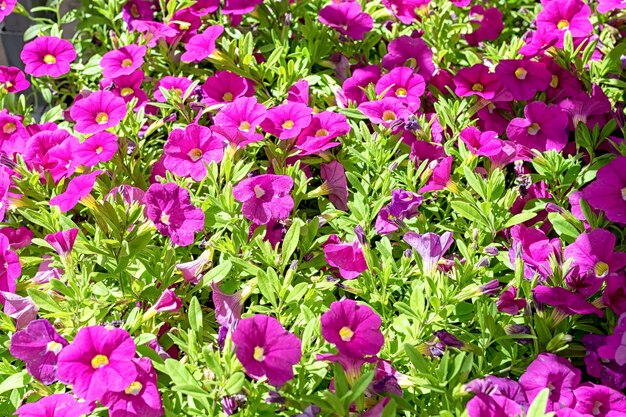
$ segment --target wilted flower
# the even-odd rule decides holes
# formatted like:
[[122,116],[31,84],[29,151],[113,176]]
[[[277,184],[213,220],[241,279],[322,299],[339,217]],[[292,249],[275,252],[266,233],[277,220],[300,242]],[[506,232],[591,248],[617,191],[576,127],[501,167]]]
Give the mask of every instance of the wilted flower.
[[52,246],[62,259],[66,258],[70,253],[74,245],[75,240],[78,233],[78,228],[74,228],[46,235],[45,238],[46,242]]
[[10,246],[9,240],[4,235],[0,235],[0,303],[4,303],[5,299],[1,292],[7,292],[14,293],[17,287],[16,283],[17,279],[21,274],[22,270],[18,255],[9,248]]
[[604,312],[587,301],[583,295],[571,292],[563,288],[557,287],[551,287],[540,285],[533,289],[533,297],[537,302],[555,307],[561,313],[565,315],[580,314],[595,314],[600,317],[604,316]]

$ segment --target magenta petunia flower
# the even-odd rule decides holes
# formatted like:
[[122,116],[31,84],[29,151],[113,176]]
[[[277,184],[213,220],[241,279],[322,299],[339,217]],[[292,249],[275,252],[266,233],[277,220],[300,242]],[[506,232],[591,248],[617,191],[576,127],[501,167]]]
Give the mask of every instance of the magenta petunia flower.
[[482,5],[476,4],[470,9],[469,18],[473,28],[474,28],[473,32],[463,35],[469,45],[475,46],[484,41],[496,41],[504,28],[503,19],[503,14],[497,7],[493,7],[485,9]]
[[468,417],[507,417],[523,415],[523,408],[516,402],[502,395],[490,395],[483,393],[478,393],[468,402],[466,406]]
[[522,309],[526,306],[527,302],[525,298],[517,298],[517,288],[513,286],[506,289],[508,290],[503,291],[499,298],[496,302],[497,310],[501,312],[513,315],[517,315],[520,309]]
[[82,417],[89,414],[93,411],[93,404],[77,401],[75,397],[70,394],[64,393],[62,394],[52,394],[41,398],[36,402],[24,404],[17,409],[15,413],[18,417]]
[[516,118],[512,120],[507,128],[507,135],[510,140],[529,148],[541,151],[552,150],[560,151],[564,149],[568,141],[568,126],[567,115],[556,105],[547,105],[542,102],[535,101],[526,105],[524,112],[525,118]]
[[316,154],[341,144],[333,140],[349,133],[351,129],[349,124],[345,115],[328,111],[313,114],[310,124],[302,130],[296,141],[295,147],[301,151],[301,155],[307,155]]
[[9,352],[15,357],[25,362],[27,371],[35,378],[48,386],[58,380],[57,369],[57,361],[59,353],[69,344],[46,319],[38,319],[30,322],[25,330],[21,330],[15,333],[11,338]]
[[242,203],[242,212],[244,217],[252,221],[257,225],[266,224],[271,220],[279,220],[287,218],[294,207],[294,202],[290,194],[291,189],[293,188],[294,182],[290,176],[266,174],[245,179],[237,184],[233,189],[233,195],[236,200]]
[[427,192],[441,190],[453,187],[451,180],[451,176],[453,160],[453,156],[447,156],[437,163],[432,171],[432,174],[428,182],[424,186],[420,188],[419,193],[423,194]]
[[497,133],[493,131],[482,132],[475,127],[469,126],[461,131],[460,138],[467,146],[471,153],[480,156],[494,156],[499,154],[502,150],[504,144],[498,137]]
[[452,232],[445,232],[441,235],[430,232],[424,234],[420,234],[413,232],[409,232],[404,235],[403,240],[409,244],[420,256],[423,268],[427,273],[431,273],[437,270],[439,262],[450,247],[454,240]]
[[118,137],[110,132],[104,131],[87,138],[84,142],[80,143],[76,152],[76,157],[79,162],[79,164],[88,167],[92,167],[102,162],[106,162],[110,161],[118,150]]
[[17,93],[26,90],[30,86],[30,82],[26,80],[24,73],[18,68],[12,67],[0,66],[0,91],[4,91],[10,93]]
[[413,22],[418,19],[418,13],[423,10],[428,11],[428,5],[431,0],[383,0],[382,2],[385,7],[392,12],[395,17],[401,22],[409,26]]
[[68,41],[57,37],[47,36],[38,36],[36,39],[26,44],[23,49],[20,56],[25,65],[25,72],[35,77],[48,76],[56,78],[68,73],[70,70],[70,64],[76,57],[76,53],[72,44]]
[[87,206],[92,205],[89,198],[91,192],[94,186],[97,176],[101,174],[101,169],[93,172],[72,178],[68,184],[65,192],[57,195],[50,200],[50,206],[58,206],[61,212],[66,212],[72,209],[80,202]]
[[57,369],[60,381],[66,384],[71,384],[74,392],[80,397],[88,401],[101,400],[107,391],[123,391],[136,380],[138,373],[133,361],[136,351],[135,343],[127,331],[119,328],[106,328],[102,326],[88,326],[80,329],[71,344],[62,349],[58,356]]
[[308,107],[310,99],[310,87],[308,82],[304,79],[300,79],[289,88],[288,93],[287,102],[306,104]]
[[210,128],[194,124],[189,124],[184,129],[174,129],[170,134],[164,148],[164,153],[165,157],[163,162],[166,169],[178,176],[185,177],[190,177],[196,181],[201,181],[206,177],[207,173],[206,165],[212,162],[218,163],[222,160],[224,153],[224,144],[221,137],[214,135]]
[[57,268],[52,266],[53,262],[53,257],[47,254],[42,254],[42,260],[39,265],[37,273],[31,278],[31,281],[36,284],[43,284],[48,283],[52,279],[60,279],[65,271],[61,268]]
[[461,97],[468,97],[476,95],[485,99],[489,100],[494,98],[501,88],[501,82],[499,77],[494,73],[490,72],[489,68],[482,64],[476,64],[471,67],[461,68],[454,77],[455,90],[455,94]]
[[404,66],[412,68],[428,82],[435,71],[435,66],[433,62],[433,52],[423,39],[419,38],[414,38],[405,35],[397,37],[390,42],[387,48],[387,53],[382,60],[382,65],[385,69],[390,70],[400,66]]
[[614,252],[616,242],[616,238],[614,234],[604,229],[595,229],[588,233],[583,233],[578,236],[575,242],[565,248],[564,255],[564,259],[572,258],[572,267],[578,267],[580,275],[589,275],[598,279],[603,279],[610,273],[616,272],[622,269],[626,266],[626,253],[622,252]]
[[362,273],[368,269],[363,250],[358,239],[351,243],[347,243],[341,242],[337,236],[332,233],[324,245],[324,254],[326,261],[329,265],[338,269],[342,278],[349,280],[357,278]]
[[78,233],[78,228],[72,228],[67,230],[63,230],[55,233],[49,234],[44,237],[45,241],[52,246],[62,259],[67,257],[72,250]]
[[202,210],[192,205],[188,191],[174,183],[168,183],[164,185],[158,184],[152,184],[147,191],[144,197],[146,207],[145,210],[146,216],[153,222],[160,233],[171,238],[172,242],[181,246],[188,246],[194,242],[194,234],[204,229],[204,214]]
[[153,368],[151,359],[145,357],[133,359],[130,363],[130,366],[135,366],[137,374],[135,379],[122,390],[118,391],[108,390],[102,396],[100,402],[108,408],[109,417],[161,417],[164,413],[160,396],[157,385],[157,375]]
[[224,105],[232,102],[243,96],[250,97],[254,96],[254,83],[250,80],[228,71],[216,71],[215,75],[209,76],[202,86],[203,102],[211,106]]
[[323,8],[319,12],[319,21],[335,29],[342,34],[356,40],[363,40],[365,34],[372,30],[373,26],[373,19],[369,14],[363,12],[360,3],[356,2],[344,2],[340,3],[333,3]]
[[5,299],[1,292],[7,292],[14,293],[16,290],[16,286],[17,278],[20,277],[22,270],[18,255],[10,249],[10,244],[8,239],[4,235],[0,235],[0,304],[4,304]]
[[548,404],[547,411],[557,410],[561,408],[572,406],[575,402],[574,389],[578,388],[581,378],[581,372],[572,366],[568,360],[551,353],[541,353],[528,367],[525,373],[521,376],[519,381],[526,394],[529,402],[533,401],[540,391],[547,387],[551,389]]
[[116,126],[126,117],[127,110],[125,101],[112,92],[105,90],[92,93],[88,97],[80,99],[72,105],[70,112],[72,119],[76,121],[75,130],[84,134],[94,134]]
[[622,313],[619,318],[617,323],[613,330],[612,334],[603,338],[603,344],[597,347],[597,354],[603,359],[610,360],[614,360],[619,366],[626,365],[626,314]]
[[358,110],[370,119],[370,122],[376,124],[381,124],[388,128],[397,123],[406,121],[412,114],[399,99],[391,97],[387,97],[375,101],[371,101],[363,103],[358,106]]
[[381,209],[376,219],[375,226],[376,233],[385,234],[393,233],[398,230],[400,225],[402,225],[404,220],[412,218],[418,215],[418,209],[424,199],[421,195],[400,189],[394,189],[392,192],[392,199],[390,203]]
[[177,30],[164,24],[165,23],[148,20],[135,20],[131,22],[130,26],[133,30],[142,34],[147,46],[151,48],[155,47],[159,41],[173,38],[178,34]]
[[620,417],[626,415],[626,397],[623,393],[608,387],[602,385],[598,385],[590,383],[585,383],[573,391],[576,398],[576,403],[573,409],[586,416],[603,417]]
[[9,198],[10,194],[9,190],[12,186],[11,173],[3,165],[0,169],[0,221],[4,221],[6,213],[9,208],[10,202]]
[[204,272],[210,266],[212,262],[211,257],[212,256],[210,251],[205,251],[197,258],[191,261],[187,262],[176,264],[176,268],[182,273],[183,279],[194,284],[198,284],[200,281]]
[[223,14],[239,16],[252,12],[259,4],[263,3],[263,0],[225,0],[221,11]]
[[273,135],[282,140],[292,139],[297,137],[311,122],[312,110],[307,105],[293,102],[287,102],[287,103],[271,108],[267,111],[265,120],[260,125],[264,131]]
[[557,238],[550,240],[542,230],[532,227],[527,227],[522,224],[513,226],[510,230],[512,243],[509,253],[509,258],[512,264],[515,265],[516,252],[520,253],[524,262],[524,274],[527,279],[533,279],[535,274],[537,274],[544,279],[550,276],[552,273],[550,262],[550,257],[560,255],[562,245],[561,240]]
[[185,48],[186,52],[181,55],[181,61],[186,62],[199,62],[210,56],[216,48],[216,44],[217,38],[224,32],[224,27],[220,25],[214,25],[205,29],[203,33],[192,36],[185,44]]
[[549,87],[552,80],[552,75],[544,63],[527,60],[501,60],[496,67],[495,73],[499,78],[504,88],[511,93],[513,99],[518,100],[530,100],[538,91],[544,91]]
[[275,318],[260,314],[240,320],[231,338],[236,349],[236,355],[249,376],[256,379],[266,376],[270,385],[281,386],[293,378],[293,365],[298,364],[302,356],[301,347],[301,342],[294,334],[287,332]]
[[329,199],[338,210],[348,211],[348,191],[347,180],[344,167],[339,161],[332,161],[331,162],[320,165],[320,176],[324,181],[322,187],[327,193]]
[[589,19],[591,11],[589,6],[581,0],[565,0],[557,1],[543,2],[543,9],[537,16],[537,30],[556,35],[558,37],[558,41],[555,46],[559,48],[563,48],[564,32],[569,31],[574,39],[586,37],[592,32],[593,27]]
[[604,317],[604,312],[586,300],[582,294],[571,292],[563,288],[557,287],[550,287],[543,285],[539,285],[532,290],[533,296],[536,302],[549,305],[554,307],[562,314],[567,316],[575,314],[594,314],[600,317]]
[[145,77],[144,73],[140,68],[130,74],[124,76],[113,78],[106,78],[101,81],[100,85],[101,89],[107,89],[124,99],[127,104],[135,97],[137,101],[135,108],[141,107],[145,105],[148,99],[148,95],[141,87]]
[[626,9],[626,1],[622,0],[599,0],[596,10],[599,13],[608,13],[614,10],[619,10]]
[[0,4],[0,22],[1,22],[8,16],[12,13],[17,3],[17,0],[3,0]]
[[21,226],[17,228],[7,226],[0,228],[0,234],[6,236],[9,241],[10,249],[14,251],[24,248],[28,246],[32,243],[33,233],[30,229],[25,226]]
[[16,327],[19,331],[24,328],[35,319],[39,310],[38,306],[33,301],[31,297],[23,297],[13,293],[1,291],[1,293],[4,298],[4,313],[15,320]]
[[571,120],[570,127],[573,130],[580,123],[584,123],[592,130],[596,124],[601,128],[609,121],[612,116],[612,106],[608,98],[600,86],[595,83],[592,87],[592,92],[591,96],[585,92],[581,91],[569,98],[567,98],[559,103],[559,107],[567,112]]
[[219,8],[220,4],[220,0],[199,0],[189,7],[189,11],[195,14],[200,17],[206,16],[207,14],[215,12]]
[[322,335],[326,341],[335,345],[340,353],[355,358],[361,358],[367,355],[377,355],[384,343],[384,338],[380,329],[381,325],[381,318],[369,306],[357,304],[354,300],[347,299],[334,302],[330,305],[330,309],[321,316]]
[[147,47],[144,45],[139,45],[131,44],[116,50],[109,51],[103,55],[100,61],[100,65],[103,70],[103,76],[107,78],[114,78],[132,74],[135,71],[139,69],[143,65],[145,56],[147,52]]
[[610,308],[617,314],[621,314],[626,313],[626,274],[622,273],[609,274],[606,280],[606,286],[602,298],[603,303]]
[[369,100],[364,90],[366,90],[370,84],[376,84],[381,77],[381,68],[377,65],[369,65],[364,67],[355,69],[352,73],[352,76],[345,80],[342,85],[342,94],[338,97],[345,108],[352,102],[358,105]]
[[168,102],[162,90],[169,91],[171,95],[179,97],[181,101],[193,83],[191,79],[185,77],[165,76],[157,81],[153,95],[155,100],[158,102]]
[[398,67],[393,69],[387,74],[382,76],[376,84],[375,89],[376,93],[380,96],[384,93],[383,97],[392,97],[398,99],[412,111],[417,111],[421,105],[420,97],[424,94],[426,85],[422,76],[414,72],[413,68],[405,67]]
[[267,110],[263,104],[258,103],[256,97],[241,97],[222,108],[215,116],[215,124],[224,128],[237,128],[242,135],[254,141],[256,137],[263,136],[256,133],[256,129],[265,119]]
[[597,172],[596,179],[583,190],[584,198],[592,208],[603,211],[608,219],[616,223],[626,224],[626,156],[620,156],[603,167]]
[[154,11],[154,3],[150,0],[129,0],[124,3],[122,10],[122,16],[124,21],[130,26],[132,22],[136,20],[145,21],[149,21],[153,19]]
[[174,289],[166,289],[160,296],[159,298],[151,308],[158,312],[175,312],[179,311],[182,306],[182,301],[175,293]]

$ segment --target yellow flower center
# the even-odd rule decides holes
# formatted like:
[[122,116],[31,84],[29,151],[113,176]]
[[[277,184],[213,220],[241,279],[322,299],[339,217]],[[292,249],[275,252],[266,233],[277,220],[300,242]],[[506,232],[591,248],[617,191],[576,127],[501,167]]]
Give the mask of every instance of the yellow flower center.
[[96,154],[98,154],[102,153],[103,149],[103,147],[102,146],[98,146],[95,150]]
[[328,136],[329,134],[329,132],[325,129],[320,129],[316,131],[315,136],[316,137],[321,137]]
[[602,409],[603,403],[600,401],[595,401],[594,404],[591,414],[594,416],[597,416],[601,414],[602,412],[601,407]]
[[51,64],[55,64],[57,60],[56,61],[56,57],[50,54],[46,54],[43,59],[44,63],[51,65]]
[[601,261],[601,262],[596,263],[594,267],[594,272],[597,278],[603,278],[607,276],[609,271],[609,267],[607,263]]
[[13,83],[10,81],[5,81],[4,86],[5,84],[5,87],[9,88],[13,87]]
[[532,123],[528,128],[527,133],[532,136],[536,135],[541,129],[541,127],[536,123]]
[[182,30],[188,30],[190,28],[190,24],[186,22],[185,22],[178,24],[179,29]]
[[4,11],[6,8],[6,1],[2,1],[1,3],[0,1],[0,10]]
[[250,123],[246,121],[242,121],[239,126],[239,130],[243,131],[244,132],[249,132],[249,131],[251,127]]
[[550,85],[553,88],[557,88],[559,84],[559,79],[557,75],[552,75]]
[[483,92],[484,90],[484,86],[480,83],[476,83],[472,86],[472,90],[478,92]]
[[398,88],[395,93],[397,97],[401,97],[403,98],[407,96],[407,90],[404,88]]
[[193,162],[195,162],[201,159],[203,155],[203,154],[202,150],[198,148],[194,148],[189,151],[188,155]]
[[233,101],[233,94],[230,92],[226,92],[225,94],[224,92],[223,99],[224,101],[229,102]]
[[257,346],[254,348],[253,357],[256,361],[261,362],[265,359],[264,353],[264,349],[262,347],[258,346]]
[[125,58],[121,63],[121,66],[124,67],[129,67],[133,65],[133,61],[129,58]]
[[570,24],[568,20],[563,19],[559,21],[557,25],[558,29],[562,30],[567,29],[569,28]]
[[184,96],[183,95],[183,91],[179,88],[175,88],[174,87],[173,92],[176,94],[180,97]]
[[91,365],[93,369],[98,369],[109,364],[109,362],[108,357],[104,355],[98,354],[91,360]]
[[58,355],[64,346],[59,343],[54,341],[50,341],[47,345],[46,350],[46,352],[52,352],[56,355]]
[[101,112],[97,114],[96,119],[95,119],[98,124],[105,124],[108,122],[109,118],[108,114],[104,112]]
[[164,212],[161,214],[160,221],[164,224],[169,225],[170,214],[169,216],[168,214]]
[[383,112],[383,114],[382,119],[386,122],[388,122],[393,121],[397,119],[397,115],[392,111],[391,110],[387,110]]
[[7,134],[11,134],[15,132],[17,129],[17,127],[15,123],[9,122],[10,123],[6,123],[3,127],[3,132]]
[[625,202],[626,200],[626,187],[625,187],[621,189],[621,192],[622,198]]
[[120,90],[120,95],[123,97],[125,97],[134,93],[134,91],[133,89],[128,87],[125,87]]
[[135,381],[129,385],[124,391],[127,395],[134,395],[134,396],[138,395],[141,391],[143,387],[143,386],[139,381]]
[[515,71],[515,75],[517,79],[521,80],[525,80],[526,77],[528,73],[524,68],[520,67]]
[[294,126],[295,125],[294,121],[290,120],[286,120],[282,125],[283,128],[286,129],[292,129]]
[[263,189],[260,185],[257,185],[253,187],[255,194],[257,198],[260,198],[264,196],[265,195],[265,191]]
[[345,326],[340,329],[339,334],[341,338],[344,342],[350,342],[354,334],[354,333],[349,327]]

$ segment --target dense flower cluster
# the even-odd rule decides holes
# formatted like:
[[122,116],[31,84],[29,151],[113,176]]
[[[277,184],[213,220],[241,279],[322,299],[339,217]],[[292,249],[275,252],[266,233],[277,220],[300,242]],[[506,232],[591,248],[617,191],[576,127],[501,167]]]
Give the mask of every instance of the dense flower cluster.
[[[62,17],[59,4],[29,11],[14,0],[0,1],[0,21],[23,13],[35,22],[15,66],[0,66],[0,330],[0,357],[0,409],[21,417],[159,417],[165,415],[319,416],[618,417],[626,414],[626,160],[624,99],[626,0],[384,0],[380,1],[224,0],[93,0]],[[64,27],[80,19],[73,37]]]

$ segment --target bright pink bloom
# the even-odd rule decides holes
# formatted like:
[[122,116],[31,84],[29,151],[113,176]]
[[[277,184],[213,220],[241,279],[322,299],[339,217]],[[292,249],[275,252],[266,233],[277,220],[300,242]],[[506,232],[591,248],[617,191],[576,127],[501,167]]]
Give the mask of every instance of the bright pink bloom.
[[626,156],[620,156],[603,167],[597,172],[596,179],[584,189],[584,198],[592,208],[603,211],[609,220],[623,224],[626,224]]
[[280,140],[284,140],[296,138],[311,122],[312,109],[304,104],[290,102],[268,109],[265,120],[261,124],[261,128],[265,131],[275,136]]
[[580,122],[584,123],[592,130],[596,124],[602,128],[612,116],[612,106],[608,98],[599,85],[595,84],[592,87],[592,92],[591,96],[583,91],[580,92],[569,98],[567,98],[559,103],[559,106],[569,114],[571,120],[570,127],[573,131]]
[[9,249],[9,242],[5,235],[0,235],[0,304],[3,304],[5,299],[1,292],[6,292],[15,293],[17,278],[21,275],[22,269],[18,256],[16,253]]
[[503,141],[499,139],[497,133],[493,131],[482,132],[478,129],[472,126],[469,126],[461,131],[460,138],[467,146],[471,153],[480,156],[493,156],[497,155],[501,152],[504,145]]
[[264,105],[257,102],[256,97],[241,97],[222,108],[215,116],[215,124],[221,127],[226,128],[232,127],[238,129],[242,135],[254,141],[259,135],[262,139],[262,135],[256,133],[256,128],[265,120],[267,111]]
[[131,26],[131,23],[136,20],[145,21],[149,21],[153,19],[154,11],[153,7],[154,3],[150,0],[129,0],[125,2],[122,8],[122,16],[124,21]]
[[32,243],[33,232],[25,226],[21,226],[17,228],[7,226],[0,228],[0,234],[6,236],[9,241],[11,250],[15,251],[24,248],[28,246]]
[[319,18],[321,22],[335,29],[339,32],[356,40],[363,40],[365,34],[373,29],[373,18],[368,14],[363,12],[360,3],[356,2],[345,2],[341,3],[332,3],[319,11]]
[[75,102],[71,108],[70,113],[72,119],[76,121],[75,130],[84,134],[90,134],[97,133],[118,125],[126,116],[127,110],[125,101],[112,92],[106,90],[102,90],[93,93],[86,97]]
[[263,0],[224,0],[224,3],[221,12],[228,15],[231,14],[236,16],[240,16],[249,13],[253,11],[257,5],[263,3]]
[[233,326],[237,321],[241,319],[242,307],[242,301],[241,292],[237,292],[233,294],[227,294],[222,291],[217,283],[213,282],[211,284],[212,294],[212,298],[215,308],[215,318],[219,325],[229,327]]
[[12,67],[0,66],[0,90],[3,90],[9,93],[17,93],[26,90],[30,86],[30,82],[26,80],[24,73],[18,68]]
[[57,368],[60,381],[66,384],[71,384],[74,392],[80,397],[88,401],[101,400],[107,391],[123,391],[135,381],[138,372],[132,361],[136,352],[135,343],[127,331],[119,328],[106,328],[102,326],[88,326],[80,329],[71,344],[62,349],[58,357]]
[[428,10],[428,4],[431,0],[383,0],[382,2],[385,7],[392,12],[395,17],[401,22],[409,26],[413,22],[418,19],[418,12],[423,9]]
[[375,355],[379,352],[384,343],[384,338],[380,329],[382,320],[368,305],[357,304],[354,300],[347,299],[334,302],[330,305],[330,309],[321,316],[322,335],[326,341],[335,345],[340,353],[355,358],[363,358],[364,356]]
[[81,165],[88,167],[92,167],[102,162],[107,162],[112,159],[118,149],[118,140],[117,136],[109,132],[105,131],[104,132],[100,132],[90,137],[83,142],[79,144],[76,154],[77,159]]
[[347,243],[341,242],[335,234],[331,234],[324,245],[324,256],[328,264],[333,267],[338,268],[341,277],[347,280],[355,279],[362,273],[368,269],[363,250],[358,240],[351,243]]
[[626,415],[626,397],[623,393],[608,387],[601,385],[597,385],[590,383],[585,383],[573,391],[576,398],[576,403],[574,409],[580,413],[588,416],[601,417],[621,417]]
[[335,207],[340,210],[347,211],[348,191],[347,180],[344,167],[339,161],[331,161],[330,163],[322,164],[320,166],[320,175],[324,182],[323,187],[328,190],[328,197]]
[[301,151],[301,155],[307,155],[316,154],[341,144],[333,140],[350,132],[350,126],[345,115],[328,111],[313,114],[310,124],[302,130],[296,141],[295,147]]
[[166,289],[161,295],[152,308],[158,312],[177,312],[182,306],[182,301],[175,293],[174,289]]
[[72,250],[78,233],[78,228],[70,228],[72,229],[64,230],[58,232],[46,235],[44,239],[47,243],[51,245],[60,256],[62,259],[68,256]]
[[210,128],[194,124],[189,124],[184,129],[174,129],[170,134],[164,148],[164,167],[177,176],[190,177],[196,181],[200,181],[205,178],[207,174],[206,165],[212,162],[218,163],[222,160],[224,153],[224,144],[221,138],[213,134]]
[[536,102],[528,103],[524,110],[525,118],[516,118],[512,120],[507,128],[507,135],[510,140],[529,148],[541,151],[552,150],[560,151],[564,149],[568,141],[568,123],[566,114],[556,105],[549,106],[542,102]]
[[564,255],[565,259],[572,258],[572,267],[578,267],[580,275],[587,275],[599,279],[603,279],[610,273],[616,272],[622,269],[626,266],[626,253],[622,252],[614,252],[616,242],[616,238],[614,234],[604,229],[595,229],[588,233],[583,233],[578,236],[575,242],[565,248]]
[[603,311],[599,309],[592,304],[588,302],[582,294],[571,292],[563,288],[557,287],[550,287],[543,285],[539,285],[533,289],[533,296],[536,302],[546,304],[555,307],[561,313],[568,316],[575,314],[595,314],[600,317],[604,316]]
[[209,76],[202,86],[203,102],[211,106],[228,104],[243,96],[250,97],[254,95],[254,83],[250,80],[228,71],[217,71],[215,75]]
[[80,402],[71,394],[63,393],[65,394],[54,394],[43,397],[37,401],[32,403],[26,403],[19,407],[15,413],[19,417],[81,417],[90,414],[93,410],[94,406],[86,402]]
[[519,416],[523,414],[522,407],[516,402],[502,395],[490,395],[482,393],[479,393],[467,403],[467,412],[469,417],[504,417]]
[[4,313],[15,320],[17,329],[19,330],[24,328],[35,319],[39,310],[38,306],[33,301],[30,297],[23,297],[10,292],[2,292],[2,296],[4,297]]
[[219,8],[220,4],[220,0],[197,0],[193,5],[189,6],[189,11],[195,14],[200,17],[206,16],[207,14],[215,12]]
[[59,206],[60,212],[66,212],[74,208],[79,201],[86,205],[89,204],[84,198],[90,195],[98,175],[99,175],[103,172],[99,170],[87,174],[81,175],[71,179],[67,186],[66,191],[52,198],[50,201],[50,206]]
[[537,16],[537,30],[557,35],[558,41],[555,46],[559,48],[563,48],[564,31],[570,31],[573,38],[584,38],[592,32],[593,27],[589,19],[591,11],[589,6],[581,0],[563,0],[561,1],[555,1],[543,2],[543,9]]
[[161,22],[142,20],[134,20],[130,25],[134,31],[142,33],[148,47],[152,48],[156,46],[159,41],[175,37],[178,33],[176,29],[168,26]]
[[469,13],[470,22],[474,28],[474,32],[464,35],[469,45],[475,46],[484,41],[496,41],[504,28],[503,21],[503,13],[496,7],[485,9],[482,5],[478,4],[470,8],[470,15]]
[[442,190],[449,186],[451,181],[451,176],[453,160],[453,156],[449,156],[438,162],[434,168],[431,176],[427,184],[420,188],[419,193],[423,194],[430,191],[435,191]]
[[211,264],[211,255],[209,251],[204,251],[198,258],[191,261],[176,264],[176,268],[182,273],[183,279],[194,284],[198,284],[200,281],[206,269],[208,269]]
[[365,115],[369,117],[371,123],[380,124],[388,128],[397,123],[406,121],[406,119],[412,115],[411,111],[407,109],[403,103],[398,99],[390,97],[386,97],[375,101],[371,101],[363,103],[358,106],[358,110]]
[[626,1],[622,0],[599,0],[596,10],[600,13],[606,13],[610,12],[614,10],[619,10],[626,9]]
[[242,203],[242,212],[244,217],[252,221],[257,225],[266,224],[271,220],[277,220],[286,219],[294,207],[294,202],[290,194],[291,189],[293,188],[294,182],[290,176],[266,174],[245,179],[237,184],[233,189],[233,194],[235,199]]
[[182,54],[181,61],[186,62],[199,62],[209,57],[214,50],[215,50],[217,38],[223,33],[224,27],[220,25],[215,25],[213,26],[209,26],[203,33],[192,36],[185,44],[185,48],[186,52]]
[[419,109],[421,103],[420,98],[425,91],[425,82],[422,76],[414,72],[413,68],[405,67],[396,67],[387,74],[381,77],[376,84],[375,88],[376,94],[380,96],[385,92],[384,97],[392,97],[398,99],[408,107],[412,111]]
[[76,53],[72,44],[68,41],[57,37],[47,36],[38,36],[36,39],[26,44],[23,49],[20,56],[21,60],[25,63],[25,72],[35,77],[48,76],[56,78],[68,73],[70,70],[70,64],[76,57]]
[[25,144],[28,138],[28,134],[27,130],[22,123],[22,117],[20,116],[10,114],[5,108],[0,113],[0,149],[9,155],[16,153],[22,153],[27,150]]
[[144,196],[146,216],[154,223],[158,231],[165,236],[169,236],[174,244],[185,246],[191,245],[194,241],[194,234],[204,229],[204,215],[203,211],[191,204],[189,192],[183,188],[174,183],[168,183],[164,185],[158,184],[152,184]]
[[435,66],[433,62],[433,52],[423,39],[419,38],[414,38],[405,35],[396,38],[391,41],[387,48],[387,53],[382,60],[382,65],[385,69],[390,70],[400,66],[404,66],[412,68],[428,82],[435,71]]
[[362,68],[355,69],[352,73],[352,76],[348,78],[343,82],[342,89],[342,93],[338,97],[345,108],[352,102],[358,105],[369,100],[364,92],[370,84],[376,84],[381,77],[381,71],[379,65],[370,65]]
[[182,100],[184,96],[188,91],[192,84],[192,80],[186,77],[164,76],[157,82],[155,86],[155,90],[153,94],[155,100],[159,102],[168,102],[165,96],[161,90],[163,90],[170,92],[170,95],[177,96]]
[[49,385],[58,380],[57,369],[57,359],[59,354],[68,343],[45,318],[29,322],[25,330],[21,330],[12,335],[9,351],[15,357],[25,362],[26,368],[31,375],[46,385]]
[[17,0],[3,0],[0,4],[0,22],[2,22],[6,17],[10,15],[15,7]]
[[549,86],[552,80],[552,75],[544,63],[527,60],[501,60],[496,67],[495,73],[499,77],[503,87],[511,93],[513,99],[518,100],[530,100],[537,92],[546,90]]
[[460,69],[454,77],[455,89],[455,93],[460,97],[468,97],[476,95],[485,99],[489,100],[494,98],[501,87],[501,83],[499,77],[495,74],[490,72],[488,67],[482,64],[476,64],[471,67],[467,67]]
[[37,273],[31,278],[31,281],[36,284],[43,284],[48,283],[52,279],[60,279],[65,271],[61,268],[52,267],[53,257],[47,254],[43,254],[41,263],[39,265]]
[[499,298],[496,302],[497,310],[501,312],[513,315],[517,315],[519,312],[519,310],[525,307],[527,302],[525,298],[517,298],[517,288],[512,286],[507,289],[508,290],[503,291]]
[[116,50],[109,51],[103,55],[100,61],[100,65],[103,70],[103,76],[107,78],[114,78],[132,74],[134,71],[139,69],[143,64],[147,49],[146,45],[139,45],[131,44]]
[[281,386],[293,378],[293,365],[299,363],[302,355],[301,350],[301,342],[294,334],[287,332],[275,318],[260,314],[240,320],[232,336],[232,341],[235,346],[237,357],[250,377],[257,379],[266,376],[269,383],[275,386]]
[[309,84],[306,80],[302,79],[291,86],[288,92],[287,102],[300,103],[304,104],[308,106],[310,99],[310,89]]
[[124,99],[127,104],[134,98],[138,99],[135,108],[144,106],[148,99],[146,92],[142,90],[141,85],[145,78],[145,75],[142,70],[138,69],[131,74],[115,78],[107,78],[102,80],[100,85],[102,90],[106,88]]
[[561,408],[571,406],[575,403],[574,390],[579,384],[581,379],[581,372],[572,366],[568,360],[551,353],[541,353],[528,367],[524,375],[521,376],[519,381],[525,392],[529,402],[533,401],[540,391],[547,387],[551,387],[547,411],[557,410]]

